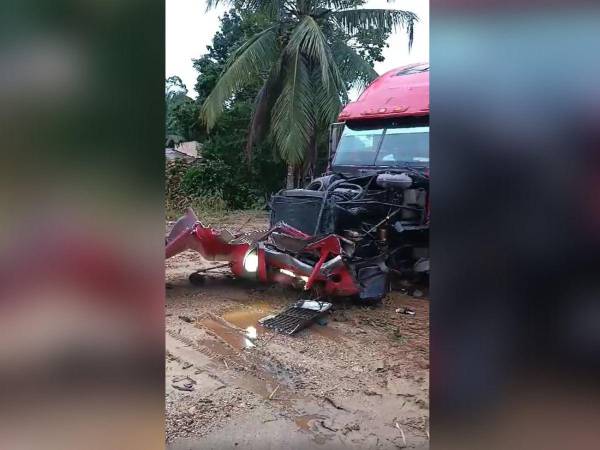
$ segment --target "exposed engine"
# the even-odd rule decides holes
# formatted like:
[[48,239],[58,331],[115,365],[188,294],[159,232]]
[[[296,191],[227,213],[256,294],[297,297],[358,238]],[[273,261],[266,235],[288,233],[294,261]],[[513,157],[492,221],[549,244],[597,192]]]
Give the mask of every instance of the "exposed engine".
[[[367,175],[349,178],[338,174],[328,175],[314,180],[304,189],[285,190],[272,197],[271,205],[271,227],[282,222],[312,236],[338,235],[341,239],[344,252],[343,259],[360,286],[359,297],[364,300],[379,300],[388,292],[391,274],[413,279],[428,276],[429,268],[428,241],[429,217],[428,199],[429,177],[426,172],[415,169],[389,169],[384,171],[373,171]],[[309,256],[299,254],[298,259]]]

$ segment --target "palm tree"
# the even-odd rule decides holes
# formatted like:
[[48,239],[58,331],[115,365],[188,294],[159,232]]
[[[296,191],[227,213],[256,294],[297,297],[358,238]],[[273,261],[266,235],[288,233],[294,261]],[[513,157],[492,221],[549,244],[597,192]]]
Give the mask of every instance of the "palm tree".
[[[408,32],[409,48],[412,44],[414,24],[418,19],[414,13],[392,9],[362,9],[355,6],[364,2],[356,0],[228,0],[238,8],[246,8],[264,16],[266,25],[233,53],[215,86],[202,106],[201,117],[210,131],[228,102],[235,98],[235,94],[258,78],[264,81],[256,98],[245,152],[249,158],[253,144],[270,132],[277,150],[292,172],[303,163],[312,165],[316,159],[318,134],[337,118],[343,102],[347,101],[347,84],[366,85],[377,76],[372,66],[361,57],[349,43],[334,37],[341,35],[353,36],[364,28],[374,27],[388,34],[400,26]],[[207,0],[208,9],[215,6],[220,0]]]

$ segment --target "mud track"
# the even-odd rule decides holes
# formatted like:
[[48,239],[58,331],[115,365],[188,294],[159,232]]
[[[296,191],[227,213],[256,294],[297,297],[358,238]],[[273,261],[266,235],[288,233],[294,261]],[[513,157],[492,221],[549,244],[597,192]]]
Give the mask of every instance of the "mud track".
[[[166,261],[166,426],[168,447],[174,449],[329,449],[348,448],[365,449],[428,448],[429,301],[394,292],[378,307],[366,307],[346,302],[337,302],[325,325],[315,325],[291,337],[264,329],[258,323],[259,319],[282,308],[299,297],[300,292],[277,286],[263,286],[229,277],[226,269],[217,269],[202,286],[193,286],[187,276],[195,270],[217,264],[204,261],[197,253],[187,252]],[[223,218],[212,226],[227,226],[234,230],[246,223],[245,229],[265,228],[267,217],[241,215]],[[415,315],[403,314],[405,308],[414,311]]]

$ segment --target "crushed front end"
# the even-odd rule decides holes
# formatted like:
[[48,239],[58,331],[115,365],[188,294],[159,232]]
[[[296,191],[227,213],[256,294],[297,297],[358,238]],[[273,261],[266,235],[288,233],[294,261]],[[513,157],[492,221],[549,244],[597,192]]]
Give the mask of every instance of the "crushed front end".
[[352,296],[360,293],[360,286],[345,262],[348,251],[352,251],[353,243],[335,234],[323,236],[312,236],[282,222],[276,224],[268,230],[248,233],[233,233],[228,230],[218,230],[202,224],[191,209],[176,222],[166,239],[166,257],[169,258],[181,252],[189,249],[197,251],[208,261],[226,261],[235,276],[267,283],[281,283],[309,290],[314,289],[326,296]]
[[[429,177],[427,171],[407,168],[375,170],[366,175],[350,176],[335,174],[316,179],[304,189],[285,190],[274,196],[271,203],[271,223],[284,222],[307,234],[315,236],[336,236],[341,246],[340,258],[350,278],[355,281],[358,298],[367,301],[377,301],[384,297],[389,289],[391,274],[413,281],[426,281],[429,270],[428,247],[429,215]],[[300,258],[308,256],[301,253]]]
[[429,177],[426,170],[388,168],[357,176],[335,174],[316,179],[304,189],[285,190],[272,197],[271,205],[271,227],[267,230],[233,233],[227,229],[219,230],[202,224],[191,209],[174,225],[166,240],[166,258],[188,249],[197,250],[206,260],[226,262],[235,276],[265,283],[280,283],[307,290],[314,290],[320,296],[354,296],[363,301],[372,302],[381,300],[389,290],[392,275],[415,282],[426,281],[429,273],[428,244],[429,218]]

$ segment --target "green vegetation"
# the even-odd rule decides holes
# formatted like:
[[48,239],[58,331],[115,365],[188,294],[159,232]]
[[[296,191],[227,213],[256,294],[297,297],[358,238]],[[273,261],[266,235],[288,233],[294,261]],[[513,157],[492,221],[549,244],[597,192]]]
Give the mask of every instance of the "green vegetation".
[[166,133],[166,145],[170,147],[181,142],[193,140],[197,134],[198,124],[196,117],[198,111],[197,106],[193,99],[187,96],[188,91],[181,79],[177,76],[173,76],[166,79],[165,89],[166,111],[166,121],[165,125]]
[[[407,11],[360,9],[366,0],[308,0],[289,2],[235,0],[228,2],[233,8],[221,18],[221,25],[206,53],[193,63],[199,75],[194,88],[198,95],[197,100],[190,99],[186,88],[178,77],[170,77],[166,82],[167,144],[185,140],[198,140],[203,144],[202,161],[186,169],[177,177],[179,185],[166,191],[193,204],[202,203],[229,209],[254,208],[264,206],[271,193],[286,186],[286,173],[288,185],[300,185],[308,178],[323,171],[326,164],[328,126],[337,116],[350,88],[365,86],[377,76],[373,68],[374,62],[381,61],[387,38],[396,27],[405,27],[411,43],[413,25],[417,18]],[[167,199],[168,209],[181,209],[177,201]],[[208,0],[208,8],[213,7],[219,0]]]

